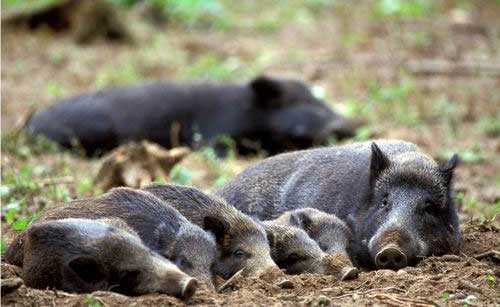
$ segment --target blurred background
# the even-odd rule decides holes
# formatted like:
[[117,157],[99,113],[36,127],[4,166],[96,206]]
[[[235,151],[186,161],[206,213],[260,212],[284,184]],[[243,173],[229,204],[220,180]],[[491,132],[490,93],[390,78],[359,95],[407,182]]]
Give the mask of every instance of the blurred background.
[[[24,229],[29,221],[47,206],[74,198],[95,195],[103,191],[94,184],[102,160],[87,160],[76,154],[62,151],[46,141],[27,136],[18,130],[32,111],[66,97],[116,85],[131,84],[147,80],[183,81],[202,80],[221,82],[245,82],[261,73],[298,78],[308,82],[316,95],[326,100],[332,108],[350,117],[362,118],[365,124],[349,142],[378,138],[396,138],[414,142],[437,159],[446,159],[456,152],[464,160],[457,173],[457,202],[463,218],[491,219],[500,209],[500,1],[496,0],[373,0],[369,1],[325,0],[254,1],[208,0],[82,0],[78,1],[50,0],[3,0],[2,4],[1,89],[2,164],[0,193],[2,200],[2,252],[5,246],[5,235]],[[263,157],[242,158],[233,153],[221,160],[208,148],[190,154],[164,177],[154,179],[194,185],[212,191],[247,166]]]

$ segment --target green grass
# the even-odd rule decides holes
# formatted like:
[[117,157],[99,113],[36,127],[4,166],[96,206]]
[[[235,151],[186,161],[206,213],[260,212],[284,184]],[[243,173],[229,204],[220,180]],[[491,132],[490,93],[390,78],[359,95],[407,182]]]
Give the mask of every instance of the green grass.
[[477,217],[483,219],[491,219],[496,215],[500,214],[500,200],[498,200],[494,203],[486,203],[474,198],[466,197],[463,193],[459,192],[461,193],[457,193],[455,198],[457,205],[463,208],[464,210],[474,214]]
[[55,143],[42,136],[35,136],[21,130],[19,131],[12,131],[4,134],[1,140],[2,151],[16,155],[19,158],[26,159],[32,156],[44,153],[54,153],[58,152],[58,145]]

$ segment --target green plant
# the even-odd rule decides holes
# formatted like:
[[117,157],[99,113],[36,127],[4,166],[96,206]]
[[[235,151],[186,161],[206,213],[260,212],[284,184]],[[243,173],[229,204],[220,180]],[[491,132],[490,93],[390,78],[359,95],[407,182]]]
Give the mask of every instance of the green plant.
[[195,62],[184,71],[183,76],[186,79],[198,79],[221,80],[228,80],[234,78],[239,75],[244,75],[245,73],[244,69],[239,59],[235,57],[230,57],[223,60],[212,54],[207,54],[197,58]]
[[450,293],[448,291],[444,291],[441,296],[441,299],[445,301],[446,302],[448,302],[450,298]]
[[174,166],[170,172],[169,176],[171,181],[175,183],[183,185],[187,185],[191,184],[193,176],[192,172],[183,166],[179,164],[178,164]]
[[209,28],[222,29],[228,27],[228,23],[225,17],[225,9],[219,0],[185,0],[181,1],[175,0],[151,0],[154,6],[164,14],[166,18],[171,20],[188,28]]
[[62,85],[54,81],[49,81],[47,84],[47,92],[50,97],[54,98],[60,96],[63,92],[63,90]]
[[89,307],[100,307],[104,306],[102,302],[99,299],[95,297],[91,294],[87,294],[86,296],[85,294],[84,303]]
[[2,234],[0,244],[0,254],[3,255],[4,255],[7,249],[7,245],[3,236]]
[[381,17],[388,16],[394,16],[410,18],[411,17],[421,17],[430,12],[433,7],[433,4],[432,0],[379,0],[375,2],[375,6],[374,11],[376,15]]
[[420,123],[418,107],[411,99],[414,94],[415,88],[413,82],[408,79],[404,79],[398,82],[387,84],[381,84],[380,82],[374,81],[369,84],[369,91],[366,105],[362,110],[365,115],[378,116],[386,119],[388,118],[405,125],[414,126]]
[[495,276],[491,273],[489,271],[486,275],[486,280],[489,285],[494,286],[496,285],[496,280]]
[[45,153],[56,153],[58,150],[58,145],[43,136],[37,136],[27,133],[23,130],[18,131],[13,131],[6,134],[1,140],[2,150],[9,153],[13,154],[21,158],[25,159],[30,157],[34,155]]
[[96,88],[103,88],[115,85],[127,84],[135,82],[144,79],[144,77],[141,73],[137,67],[135,63],[130,62],[117,68],[115,67],[99,72],[96,77],[95,84]]

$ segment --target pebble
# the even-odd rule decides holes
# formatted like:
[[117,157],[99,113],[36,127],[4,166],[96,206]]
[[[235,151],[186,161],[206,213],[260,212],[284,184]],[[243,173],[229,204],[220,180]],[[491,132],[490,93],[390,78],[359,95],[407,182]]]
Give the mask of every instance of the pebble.
[[377,270],[377,275],[387,276],[391,276],[396,274],[396,272],[392,270],[387,269]]
[[397,275],[400,276],[404,276],[408,274],[405,270],[401,269],[397,271]]
[[285,289],[293,289],[295,285],[294,284],[292,281],[288,280],[284,280],[280,282],[279,281],[278,285],[280,288]]

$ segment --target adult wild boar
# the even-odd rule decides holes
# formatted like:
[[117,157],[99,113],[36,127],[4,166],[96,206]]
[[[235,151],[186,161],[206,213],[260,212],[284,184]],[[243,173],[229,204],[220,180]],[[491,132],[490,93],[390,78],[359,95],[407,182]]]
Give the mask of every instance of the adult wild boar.
[[41,289],[54,288],[69,292],[88,293],[99,290],[112,291],[124,294],[135,295],[158,292],[173,295],[185,299],[193,295],[197,287],[197,281],[181,271],[172,263],[144,246],[139,237],[133,233],[111,225],[112,219],[104,221],[84,219],[61,219],[32,224],[26,231],[23,253],[24,262],[22,277],[27,286]]
[[365,142],[335,147],[313,149],[284,154],[269,158],[247,169],[223,186],[216,194],[242,211],[262,219],[272,219],[286,211],[299,208],[312,207],[335,215],[349,225],[355,236],[352,252],[353,259],[357,264],[368,267],[397,269],[416,263],[421,256],[436,255],[459,252],[461,242],[458,217],[453,200],[452,176],[459,157],[455,155],[446,163],[439,165],[431,158],[420,151],[416,145],[399,140],[380,140],[373,142]]
[[169,184],[162,185],[154,184],[143,188],[143,189],[166,201],[182,213],[191,222],[214,234],[218,250],[218,261],[216,261],[215,269],[218,274],[227,279],[243,268],[244,274],[257,276],[268,271],[279,268],[271,258],[271,253],[265,230],[259,223],[222,200],[208,195],[192,187]]
[[[184,272],[213,288],[213,281],[215,277],[213,269],[216,259],[216,248],[215,241],[212,236],[199,227],[191,223],[175,209],[152,194],[139,190],[128,188],[116,188],[101,196],[78,200],[49,209],[39,218],[38,222],[71,218],[100,219],[117,219],[123,222],[119,226],[136,234],[147,247],[173,262]],[[26,235],[23,231],[8,248],[5,259],[10,263],[20,266],[24,266],[23,251],[23,244]]]
[[231,136],[236,142],[238,151],[243,154],[261,149],[273,154],[287,150],[308,148],[313,145],[324,143],[330,136],[344,137],[353,135],[354,125],[350,121],[333,111],[321,101],[314,97],[305,84],[297,80],[279,79],[261,76],[246,84],[221,85],[202,83],[195,84],[151,83],[118,87],[65,99],[54,105],[36,112],[27,123],[27,130],[35,134],[43,135],[65,147],[81,146],[88,155],[100,154],[126,142],[132,141],[149,140],[168,148],[181,145],[196,148],[206,145],[216,146],[220,135]]

